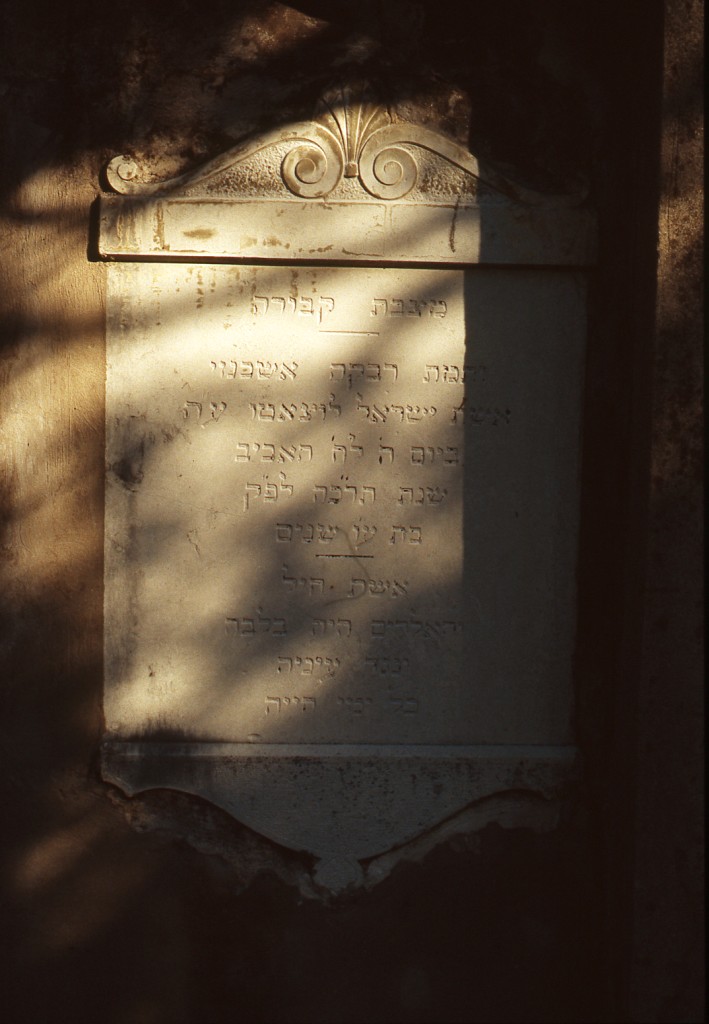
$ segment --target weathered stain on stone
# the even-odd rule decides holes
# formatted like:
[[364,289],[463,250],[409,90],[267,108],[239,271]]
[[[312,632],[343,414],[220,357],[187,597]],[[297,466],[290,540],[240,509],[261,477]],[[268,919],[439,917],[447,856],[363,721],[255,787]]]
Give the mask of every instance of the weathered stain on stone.
[[213,229],[191,229],[193,230],[183,231],[182,234],[186,237],[194,239],[205,240],[214,236],[215,232]]

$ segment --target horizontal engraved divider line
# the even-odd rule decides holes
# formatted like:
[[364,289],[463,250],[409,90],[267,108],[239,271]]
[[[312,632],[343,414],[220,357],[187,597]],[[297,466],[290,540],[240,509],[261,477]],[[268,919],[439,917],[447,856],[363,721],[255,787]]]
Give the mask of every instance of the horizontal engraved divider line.
[[337,335],[378,337],[381,333],[378,331],[359,331],[337,330],[327,330],[319,329],[319,334],[333,334]]
[[332,759],[347,758],[358,760],[379,757],[390,759],[471,760],[484,761],[520,761],[524,760],[571,763],[579,757],[579,749],[572,745],[514,745],[376,744],[342,744],[338,743],[300,744],[231,742],[225,741],[166,742],[105,739],[102,745],[103,754],[109,756],[113,754],[128,758],[157,757],[162,758],[181,757],[210,759],[214,758],[265,757],[271,759]]
[[342,558],[365,559],[363,558],[371,559],[375,557],[373,554],[340,554],[320,553],[316,553],[316,558]]

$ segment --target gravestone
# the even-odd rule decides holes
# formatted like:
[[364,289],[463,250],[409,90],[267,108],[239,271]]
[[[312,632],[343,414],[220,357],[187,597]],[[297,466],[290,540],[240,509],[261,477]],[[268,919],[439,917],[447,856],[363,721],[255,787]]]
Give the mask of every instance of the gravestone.
[[593,219],[580,200],[537,197],[482,174],[474,157],[440,133],[399,121],[359,91],[328,95],[313,120],[253,139],[197,171],[165,183],[139,184],[130,158],[113,160],[107,178],[118,195],[102,197],[99,251],[108,260],[106,465],[104,777],[130,793],[166,787],[205,797],[271,840],[318,857],[316,880],[335,891],[362,881],[362,862],[403,844],[487,796],[526,792],[546,801],[559,800],[573,775],[575,756],[571,727],[580,436],[585,338],[585,270],[593,256]]

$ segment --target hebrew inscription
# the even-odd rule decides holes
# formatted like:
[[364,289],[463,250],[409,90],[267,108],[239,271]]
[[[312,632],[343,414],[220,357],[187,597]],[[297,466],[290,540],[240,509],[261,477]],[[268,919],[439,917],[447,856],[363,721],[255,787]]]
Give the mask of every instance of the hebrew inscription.
[[196,266],[114,266],[109,310],[107,604],[107,713],[109,734],[136,737],[158,733],[209,740],[270,743],[565,743],[568,739],[568,684],[572,646],[578,408],[581,370],[580,289],[573,274],[516,271],[515,282],[493,270]]

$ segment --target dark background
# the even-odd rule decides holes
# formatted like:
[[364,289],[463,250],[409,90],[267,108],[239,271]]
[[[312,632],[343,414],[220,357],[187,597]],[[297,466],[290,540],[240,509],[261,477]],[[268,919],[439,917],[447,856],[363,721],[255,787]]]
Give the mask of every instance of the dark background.
[[[3,160],[0,164],[3,248],[0,372],[3,416],[0,678],[3,707],[3,1018],[11,1022],[424,1021],[681,1021],[702,1019],[700,680],[699,373],[701,5],[697,0],[625,2],[309,2],[157,2],[119,6],[10,0],[0,7]],[[334,80],[374,81],[383,98],[404,116],[448,132],[499,171],[542,192],[587,187],[600,222],[600,260],[592,280],[582,494],[576,727],[585,773],[557,831],[543,835],[493,827],[442,845],[416,863],[404,863],[373,891],[321,902],[303,897],[297,885],[312,865],[187,796],[164,792],[129,800],[100,782],[97,751],[102,732],[103,267],[92,259],[91,210],[106,162],[120,151],[135,155],[147,178],[165,178],[218,154],[251,133],[310,116],[317,96]]]

